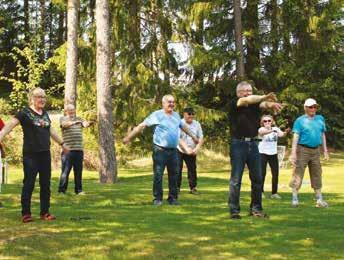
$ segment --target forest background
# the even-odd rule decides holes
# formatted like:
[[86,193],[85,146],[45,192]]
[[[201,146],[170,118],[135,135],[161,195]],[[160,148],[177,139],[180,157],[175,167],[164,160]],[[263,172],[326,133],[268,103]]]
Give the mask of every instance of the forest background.
[[[244,79],[252,83],[257,93],[275,92],[279,100],[286,105],[281,114],[275,117],[280,128],[291,127],[294,120],[303,113],[303,103],[306,98],[313,97],[320,103],[319,112],[325,116],[328,128],[327,137],[330,148],[339,149],[344,148],[344,109],[343,105],[344,91],[344,0],[323,1],[317,0],[248,0],[244,1],[214,0],[208,1],[186,0],[110,0],[107,7],[110,17],[110,49],[111,75],[110,82],[115,150],[119,163],[125,164],[128,159],[147,155],[151,147],[151,134],[146,133],[138,137],[130,146],[126,147],[120,141],[131,127],[141,122],[148,114],[161,106],[161,97],[171,92],[177,99],[176,111],[181,112],[185,106],[193,106],[204,129],[206,140],[205,146],[216,152],[228,153],[229,129],[227,110],[228,101],[235,96],[235,85]],[[27,91],[34,87],[42,87],[48,94],[48,110],[61,112],[64,105],[66,71],[77,70],[77,95],[76,102],[79,115],[91,121],[97,121],[96,31],[95,0],[68,1],[58,0],[47,1],[41,0],[0,0],[0,115],[7,119],[27,103]],[[67,11],[73,1],[79,17],[73,26],[77,31],[77,42],[78,60],[74,69],[67,62]],[[85,131],[86,167],[98,168],[98,129],[96,125]],[[6,140],[7,154],[14,164],[21,161],[21,140],[18,136],[20,128]],[[238,50],[236,32],[239,27],[242,39],[242,51]],[[241,19],[235,19],[234,13],[239,3]],[[54,146],[55,154],[58,162],[58,147]],[[281,142],[288,144],[288,138]]]

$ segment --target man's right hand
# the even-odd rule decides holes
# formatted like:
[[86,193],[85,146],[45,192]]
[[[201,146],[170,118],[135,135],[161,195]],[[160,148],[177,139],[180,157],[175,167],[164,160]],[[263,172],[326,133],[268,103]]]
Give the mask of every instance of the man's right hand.
[[277,101],[277,97],[276,97],[275,93],[271,92],[269,93],[264,96],[264,100],[267,101],[275,102]]
[[124,137],[126,138],[123,138],[122,142],[125,144],[129,144],[130,143],[130,139],[128,137]]
[[295,153],[291,153],[290,157],[289,155],[289,160],[293,167],[297,166],[296,165],[296,160],[297,158]]

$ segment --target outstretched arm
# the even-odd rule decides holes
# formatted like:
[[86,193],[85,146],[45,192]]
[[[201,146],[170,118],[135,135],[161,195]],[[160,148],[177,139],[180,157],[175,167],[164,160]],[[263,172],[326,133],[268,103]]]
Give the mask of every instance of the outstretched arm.
[[123,138],[123,142],[124,144],[128,144],[132,139],[144,130],[147,126],[144,122],[142,122],[131,131],[127,134],[127,136]]
[[13,118],[10,122],[6,124],[2,130],[0,132],[0,142],[2,141],[5,136],[13,130],[13,128],[14,128],[20,123],[18,119],[17,118]]
[[264,101],[270,101],[274,102],[278,100],[277,99],[275,94],[271,92],[266,95],[252,95],[245,97],[239,98],[237,102],[237,106],[239,107],[242,106],[246,106],[263,102]]

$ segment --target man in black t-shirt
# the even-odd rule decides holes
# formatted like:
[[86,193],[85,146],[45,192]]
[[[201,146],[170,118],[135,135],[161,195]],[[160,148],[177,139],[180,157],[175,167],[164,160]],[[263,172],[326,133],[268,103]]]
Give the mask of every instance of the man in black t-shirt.
[[231,101],[230,106],[229,116],[231,132],[231,141],[230,150],[231,166],[230,189],[228,204],[229,204],[230,214],[231,219],[240,219],[240,194],[241,182],[245,165],[247,165],[249,170],[249,175],[251,182],[251,194],[250,215],[257,217],[268,217],[263,213],[261,197],[262,189],[262,181],[260,161],[258,147],[256,143],[256,137],[258,133],[260,113],[260,109],[271,109],[278,113],[282,108],[281,104],[277,103],[275,94],[271,93],[264,95],[252,95],[252,86],[247,82],[242,82],[237,85],[236,91],[237,97]]

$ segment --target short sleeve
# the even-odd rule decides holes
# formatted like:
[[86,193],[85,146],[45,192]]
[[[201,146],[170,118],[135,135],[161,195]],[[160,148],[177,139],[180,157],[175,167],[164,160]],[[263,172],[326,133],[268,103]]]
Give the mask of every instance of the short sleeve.
[[152,113],[142,122],[149,127],[155,125],[159,124],[159,122],[157,112],[159,111],[156,111]]
[[297,119],[294,123],[292,131],[293,133],[300,134],[301,130],[301,123],[300,119]]
[[199,122],[198,124],[198,128],[197,135],[198,138],[203,138],[203,131],[201,126]]
[[323,127],[322,131],[325,132],[327,131],[326,124],[325,120],[323,116],[319,116],[321,117],[322,124],[323,122]]
[[5,125],[1,118],[0,119],[0,131]]
[[18,112],[17,113],[14,117],[18,119],[20,122],[21,123],[23,123],[25,116],[25,112],[24,114],[23,110],[22,110]]

